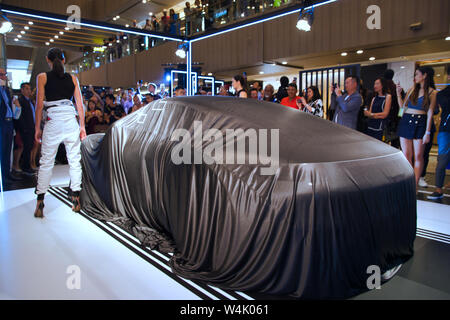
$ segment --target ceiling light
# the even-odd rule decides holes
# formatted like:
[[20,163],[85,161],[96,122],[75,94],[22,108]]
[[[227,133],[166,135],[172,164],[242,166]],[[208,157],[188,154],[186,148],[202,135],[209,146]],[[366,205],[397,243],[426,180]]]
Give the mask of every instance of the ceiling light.
[[0,29],[0,34],[5,34],[13,30],[13,26],[11,22],[9,21],[5,21],[3,22],[2,23]]
[[31,21],[28,22],[29,25],[33,25],[34,23]]
[[149,15],[152,16],[154,14],[151,12],[149,12]]
[[51,44],[48,42],[44,43],[48,46]]
[[179,45],[177,50],[176,51],[175,55],[181,58],[184,59],[186,58],[186,54],[188,50],[188,46],[187,43],[182,43],[184,44]]
[[125,27],[128,28],[129,26],[129,24],[126,24]]
[[373,57],[370,57],[369,60],[371,61],[373,61],[377,58]]
[[304,8],[303,7],[300,11],[300,12],[296,27],[299,30],[307,32],[311,31],[311,27],[313,23],[314,17],[314,13],[313,8],[309,10],[304,10]]
[[57,39],[60,37],[57,35],[55,35],[54,38]]
[[117,14],[116,19],[120,19],[120,16],[118,15]]
[[67,31],[71,29],[68,27],[63,28]]
[[22,38],[22,35],[17,35],[17,38]]
[[357,54],[361,54],[365,51],[362,50],[359,50],[358,49]]
[[62,31],[60,31],[59,34],[62,35],[65,33]]
[[146,0],[142,0],[142,4],[143,2],[144,4],[148,2]]
[[24,27],[25,30],[29,30],[29,27],[27,26]]
[[48,40],[51,42],[54,42],[54,40],[52,39]]
[[19,41],[19,39],[15,38],[14,41]]
[[24,34],[25,34],[25,31],[22,31],[19,33]]
[[126,36],[124,36],[123,39],[125,40],[129,37]]
[[112,46],[112,43],[107,44],[110,46]]
[[212,73],[208,73],[208,76],[212,76],[213,74]]
[[341,52],[341,56],[346,56],[349,54],[347,52],[343,52],[342,54]]
[[265,73],[262,71],[260,71],[259,74],[261,74],[261,75]]
[[284,61],[282,63],[283,65],[287,65],[288,62]]
[[450,36],[449,36],[445,38],[446,41],[450,41]]

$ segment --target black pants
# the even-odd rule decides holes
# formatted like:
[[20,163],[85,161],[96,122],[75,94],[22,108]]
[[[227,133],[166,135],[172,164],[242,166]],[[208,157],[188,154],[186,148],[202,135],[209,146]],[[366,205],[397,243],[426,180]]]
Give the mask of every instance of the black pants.
[[5,121],[1,120],[0,124],[1,128],[0,148],[1,154],[1,173],[3,184],[5,179],[9,176],[11,164],[11,152],[13,141],[14,136],[13,135],[13,121]]
[[31,131],[27,130],[29,131],[20,131],[21,139],[22,137],[23,147],[23,152],[22,154],[23,164],[22,168],[26,170],[30,170],[31,168],[30,166],[31,152],[33,148],[34,144],[34,131],[35,130]]
[[427,168],[429,161],[429,156],[431,149],[433,145],[434,135],[435,135],[435,131],[432,130],[430,136],[430,141],[429,143],[425,145],[424,156],[424,165],[421,177],[425,177],[426,175]]
[[446,169],[450,160],[450,153],[448,153],[443,155],[439,155],[438,158],[436,170],[436,187],[442,189],[445,179]]

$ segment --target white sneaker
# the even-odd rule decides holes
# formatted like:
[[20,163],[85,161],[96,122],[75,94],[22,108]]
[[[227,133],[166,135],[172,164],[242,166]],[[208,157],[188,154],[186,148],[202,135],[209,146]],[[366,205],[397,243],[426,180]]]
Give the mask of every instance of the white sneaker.
[[428,185],[424,178],[422,177],[420,177],[418,184],[419,186],[423,188],[427,188],[428,186]]

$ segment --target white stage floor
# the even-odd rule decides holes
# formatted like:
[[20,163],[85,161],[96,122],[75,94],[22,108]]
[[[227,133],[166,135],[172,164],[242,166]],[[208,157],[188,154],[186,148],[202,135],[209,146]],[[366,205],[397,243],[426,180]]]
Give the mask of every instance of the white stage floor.
[[[148,299],[193,300],[205,298],[218,299],[225,297],[231,299],[248,299],[252,298],[240,292],[231,294],[218,289],[206,290],[195,283],[185,280],[190,286],[190,290],[172,275],[169,267],[153,258],[158,265],[149,263],[142,255],[150,255],[136,247],[134,252],[109,234],[80,214],[73,213],[65,203],[51,194],[46,195],[45,219],[35,219],[33,215],[35,204],[34,188],[4,192],[0,199],[0,299]],[[418,201],[418,235],[449,244],[450,226],[450,211],[447,205],[422,201]],[[68,289],[67,282],[71,275],[66,272],[70,266],[78,266],[80,271],[80,289]],[[66,172],[67,167],[56,167],[52,184],[59,186],[67,186]],[[161,254],[155,253],[161,257],[160,261],[169,260]],[[57,188],[62,195],[62,189]]]

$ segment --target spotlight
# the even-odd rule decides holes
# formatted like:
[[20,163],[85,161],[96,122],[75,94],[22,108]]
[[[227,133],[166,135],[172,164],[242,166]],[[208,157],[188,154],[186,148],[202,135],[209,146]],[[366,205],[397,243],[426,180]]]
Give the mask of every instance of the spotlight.
[[55,35],[54,38],[57,39],[60,37],[57,35]]
[[62,31],[60,31],[59,34],[62,35],[65,33]]
[[17,38],[22,38],[22,35],[17,35]]
[[29,30],[29,27],[27,26],[24,27],[25,30]]
[[347,52],[343,52],[342,54],[341,52],[341,56],[347,56],[348,55]]
[[68,27],[63,28],[67,31],[69,31],[71,29]]
[[365,51],[362,50],[359,50],[358,49],[357,54],[361,54]]
[[24,34],[25,34],[25,31],[22,31],[19,33]]
[[31,21],[28,22],[29,25],[33,25],[34,23]]
[[7,20],[1,23],[0,30],[0,34],[5,34],[12,31],[13,30],[13,26],[11,22]]
[[311,31],[311,27],[313,23],[314,17],[314,7],[310,8],[312,9],[307,10],[301,9],[297,23],[296,28],[302,31],[308,32]]
[[20,40],[16,38],[13,40],[16,41],[16,42]]
[[48,42],[44,43],[48,46],[51,44]]
[[54,40],[52,39],[48,40],[51,42],[54,42]]
[[176,55],[181,58],[184,59],[186,58],[186,54],[188,50],[188,46],[187,43],[180,44],[176,52]]
[[372,61],[376,60],[376,58],[374,57],[370,57],[369,60]]

